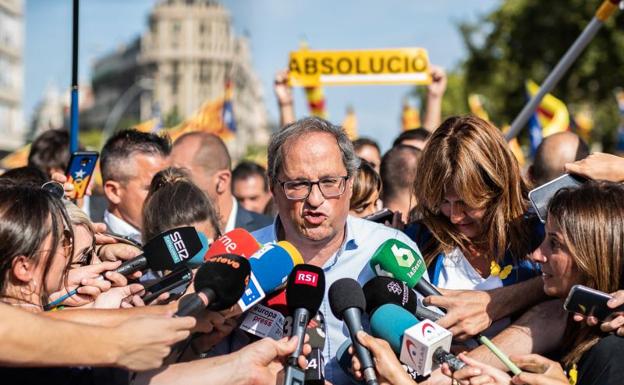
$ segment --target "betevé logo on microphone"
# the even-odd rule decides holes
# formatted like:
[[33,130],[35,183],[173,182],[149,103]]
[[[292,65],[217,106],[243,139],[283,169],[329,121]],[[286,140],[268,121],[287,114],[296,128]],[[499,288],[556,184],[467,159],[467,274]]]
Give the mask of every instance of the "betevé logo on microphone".
[[304,271],[300,271],[296,273],[295,284],[303,284],[308,285],[313,287],[317,287],[318,281],[318,274],[313,272]]

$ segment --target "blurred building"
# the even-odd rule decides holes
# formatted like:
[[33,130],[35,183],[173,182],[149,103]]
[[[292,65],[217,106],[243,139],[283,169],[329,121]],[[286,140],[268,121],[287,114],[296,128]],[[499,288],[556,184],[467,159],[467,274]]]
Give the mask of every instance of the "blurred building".
[[[164,0],[158,2],[149,16],[148,30],[138,39],[95,62],[92,81],[95,100],[94,111],[89,113],[90,125],[102,128],[113,107],[119,103],[126,104],[122,119],[140,121],[149,119],[158,113],[165,117],[183,119],[192,115],[206,102],[223,98],[227,79],[233,84],[233,106],[237,129],[236,139],[228,144],[233,156],[238,158],[249,145],[265,145],[268,141],[267,114],[259,79],[252,68],[248,38],[235,36],[232,31],[230,14],[223,6],[214,1],[202,0]],[[120,113],[121,107],[114,113]]]
[[0,0],[0,150],[12,150],[23,144],[25,140],[25,127],[23,123],[22,108],[23,78],[23,62],[22,55],[24,38],[23,17],[23,0]]

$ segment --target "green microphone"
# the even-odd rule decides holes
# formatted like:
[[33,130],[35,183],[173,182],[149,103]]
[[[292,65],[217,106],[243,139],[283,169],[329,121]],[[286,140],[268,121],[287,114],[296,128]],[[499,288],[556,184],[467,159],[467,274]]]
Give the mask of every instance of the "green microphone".
[[379,276],[388,276],[405,282],[408,286],[413,288],[425,296],[438,295],[442,295],[436,288],[423,277],[426,270],[426,264],[419,251],[396,239],[391,239],[384,242],[374,253],[370,261],[370,265],[373,271]]

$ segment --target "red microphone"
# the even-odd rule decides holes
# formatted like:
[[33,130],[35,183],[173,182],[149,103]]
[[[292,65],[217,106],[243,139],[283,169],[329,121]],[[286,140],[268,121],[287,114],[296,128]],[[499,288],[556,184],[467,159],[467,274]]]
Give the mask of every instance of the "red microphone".
[[204,260],[208,260],[218,255],[229,254],[233,254],[242,256],[248,259],[252,255],[262,247],[253,236],[247,231],[241,228],[236,228],[224,234],[213,242],[205,255]]

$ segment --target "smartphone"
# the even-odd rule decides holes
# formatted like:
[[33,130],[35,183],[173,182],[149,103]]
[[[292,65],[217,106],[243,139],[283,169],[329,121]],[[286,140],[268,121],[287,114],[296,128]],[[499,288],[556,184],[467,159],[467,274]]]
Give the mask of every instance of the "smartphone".
[[548,209],[548,204],[557,191],[563,188],[572,188],[577,187],[584,183],[585,180],[579,177],[568,174],[565,174],[534,189],[529,192],[528,196],[536,212],[538,217],[542,223],[545,223]]
[[386,220],[391,222],[394,215],[394,212],[386,208],[383,209],[375,213],[369,215],[363,218],[364,219],[378,223],[385,224]]
[[80,152],[74,152],[71,156],[66,172],[67,180],[74,185],[75,194],[74,199],[81,199],[85,194],[95,168],[99,154],[94,151],[82,151]]
[[607,302],[612,298],[609,294],[581,285],[573,285],[564,304],[564,309],[569,312],[578,313],[587,316],[593,316],[602,321],[608,318],[612,313],[619,312],[624,312],[624,304],[614,309],[608,307]]
[[[145,295],[143,296],[143,300],[147,305],[157,298],[163,293],[172,291],[178,288],[191,282],[193,276],[191,270],[187,265],[183,265],[150,285],[145,287]],[[177,290],[176,293],[169,293],[172,294],[183,294]]]

